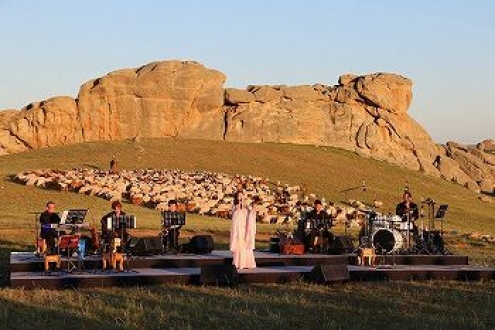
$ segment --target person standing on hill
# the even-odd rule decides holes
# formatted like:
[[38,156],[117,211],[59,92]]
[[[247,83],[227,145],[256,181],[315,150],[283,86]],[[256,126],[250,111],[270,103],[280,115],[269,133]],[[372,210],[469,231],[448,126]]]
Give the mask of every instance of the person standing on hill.
[[233,263],[237,269],[245,269],[256,268],[256,264],[254,255],[256,228],[256,210],[257,202],[255,201],[251,209],[244,205],[244,196],[241,191],[237,191],[234,196],[234,205],[233,209],[229,248],[233,255]]
[[112,156],[112,158],[110,162],[110,172],[116,172],[117,170],[117,161],[115,156]]

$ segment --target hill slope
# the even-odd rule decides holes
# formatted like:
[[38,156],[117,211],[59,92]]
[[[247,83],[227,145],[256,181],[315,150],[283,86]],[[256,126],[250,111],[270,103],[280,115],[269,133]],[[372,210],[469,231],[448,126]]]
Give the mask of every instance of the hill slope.
[[[143,168],[198,170],[236,174],[250,174],[301,186],[329,200],[342,201],[348,198],[359,199],[369,204],[375,199],[385,201],[381,212],[394,211],[396,203],[400,201],[403,189],[407,185],[418,202],[421,197],[429,197],[441,203],[448,203],[450,207],[445,223],[445,229],[463,232],[479,231],[486,234],[495,234],[495,203],[480,202],[476,195],[461,186],[417,172],[408,170],[379,161],[362,157],[347,151],[333,148],[282,144],[253,144],[218,141],[188,140],[164,138],[87,143],[32,151],[0,157],[0,168],[3,206],[0,210],[1,227],[17,227],[32,223],[26,212],[40,210],[48,199],[53,199],[64,207],[89,207],[98,216],[108,209],[108,202],[94,197],[36,189],[19,185],[9,181],[9,177],[23,170],[47,168],[68,169],[77,167],[106,168],[111,157],[116,155],[120,168],[134,169]],[[135,213],[149,225],[157,216],[157,212],[128,205],[128,209]],[[367,191],[355,190],[346,194],[340,192],[352,186],[358,186],[366,179]]]

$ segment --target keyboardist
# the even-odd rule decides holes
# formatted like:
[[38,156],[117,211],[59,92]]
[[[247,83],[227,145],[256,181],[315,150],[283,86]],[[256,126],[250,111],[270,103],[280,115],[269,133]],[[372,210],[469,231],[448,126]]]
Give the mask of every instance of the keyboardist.
[[45,239],[48,254],[52,254],[56,253],[56,240],[58,236],[57,227],[61,220],[61,219],[58,213],[56,213],[56,206],[54,202],[50,201],[46,203],[46,208],[44,212],[40,214],[39,221],[41,225],[40,236],[41,238]]

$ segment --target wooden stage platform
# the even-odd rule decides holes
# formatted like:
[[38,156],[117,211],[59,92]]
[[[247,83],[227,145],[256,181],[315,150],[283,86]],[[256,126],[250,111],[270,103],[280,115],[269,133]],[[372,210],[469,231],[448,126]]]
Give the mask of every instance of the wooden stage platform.
[[386,256],[378,260],[379,265],[375,267],[363,266],[356,266],[356,255],[328,255],[316,254],[294,255],[283,255],[266,252],[254,252],[258,267],[255,269],[232,271],[232,257],[229,251],[214,251],[210,254],[197,255],[193,254],[163,255],[131,258],[126,265],[126,269],[123,273],[112,270],[101,270],[101,261],[99,256],[87,256],[80,264],[77,259],[73,259],[74,265],[80,268],[67,272],[67,258],[62,258],[61,271],[43,272],[43,259],[37,258],[33,253],[13,252],[10,259],[10,285],[14,287],[37,288],[73,288],[142,285],[169,283],[200,284],[267,283],[282,283],[307,280],[314,280],[314,272],[315,266],[325,271],[324,281],[329,282],[341,280],[336,274],[341,274],[343,268],[348,274],[349,281],[405,280],[459,280],[466,281],[495,279],[495,268],[488,268],[469,266],[467,256],[437,255],[408,255]]

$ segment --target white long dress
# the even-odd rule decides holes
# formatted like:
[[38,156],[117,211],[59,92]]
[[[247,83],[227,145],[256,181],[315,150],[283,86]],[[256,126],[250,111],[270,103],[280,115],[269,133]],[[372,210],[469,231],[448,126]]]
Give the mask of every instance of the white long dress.
[[256,268],[256,264],[253,251],[255,247],[256,223],[256,212],[253,210],[249,210],[245,207],[235,206],[232,217],[232,222],[230,236],[230,250],[233,254],[233,263],[237,269],[243,269]]

